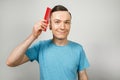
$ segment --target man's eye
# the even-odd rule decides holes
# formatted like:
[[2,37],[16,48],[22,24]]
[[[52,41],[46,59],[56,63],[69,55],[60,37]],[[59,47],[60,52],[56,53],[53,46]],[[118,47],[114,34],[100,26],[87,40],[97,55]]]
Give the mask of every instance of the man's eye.
[[60,23],[60,21],[55,21],[56,24]]
[[70,22],[65,22],[65,24],[70,24]]

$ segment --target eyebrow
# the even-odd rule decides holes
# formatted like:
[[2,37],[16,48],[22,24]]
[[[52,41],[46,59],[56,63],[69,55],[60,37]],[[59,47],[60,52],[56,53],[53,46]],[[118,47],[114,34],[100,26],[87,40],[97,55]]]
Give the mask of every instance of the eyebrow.
[[[58,20],[59,21],[63,21],[59,19],[54,19],[54,21]],[[64,20],[67,21],[72,21],[70,20]]]

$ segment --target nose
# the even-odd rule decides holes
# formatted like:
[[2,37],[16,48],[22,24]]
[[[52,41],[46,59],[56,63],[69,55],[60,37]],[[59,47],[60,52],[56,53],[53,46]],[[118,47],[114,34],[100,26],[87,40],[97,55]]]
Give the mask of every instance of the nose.
[[63,29],[65,29],[65,23],[64,22],[62,23],[61,24],[60,28]]

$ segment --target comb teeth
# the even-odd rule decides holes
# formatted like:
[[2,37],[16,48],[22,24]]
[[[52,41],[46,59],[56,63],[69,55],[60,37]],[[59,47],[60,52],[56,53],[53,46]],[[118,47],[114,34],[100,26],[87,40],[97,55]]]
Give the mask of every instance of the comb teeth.
[[51,8],[47,7],[45,14],[44,19],[47,20],[47,24],[50,16]]

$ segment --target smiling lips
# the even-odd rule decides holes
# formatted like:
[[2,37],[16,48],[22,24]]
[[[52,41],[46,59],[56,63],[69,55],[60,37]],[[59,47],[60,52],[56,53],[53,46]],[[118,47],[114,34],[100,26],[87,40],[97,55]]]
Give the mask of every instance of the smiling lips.
[[68,32],[67,31],[56,31],[60,34],[64,34]]

